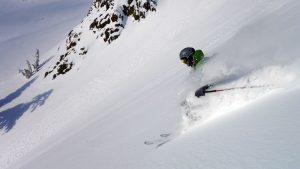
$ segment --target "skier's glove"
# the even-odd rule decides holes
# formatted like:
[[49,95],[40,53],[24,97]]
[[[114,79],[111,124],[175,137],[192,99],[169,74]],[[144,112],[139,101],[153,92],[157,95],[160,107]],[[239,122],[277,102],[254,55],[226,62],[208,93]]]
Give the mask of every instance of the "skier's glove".
[[195,96],[199,98],[199,97],[204,96],[205,96],[205,91],[211,87],[211,85],[206,85],[200,88],[195,92]]

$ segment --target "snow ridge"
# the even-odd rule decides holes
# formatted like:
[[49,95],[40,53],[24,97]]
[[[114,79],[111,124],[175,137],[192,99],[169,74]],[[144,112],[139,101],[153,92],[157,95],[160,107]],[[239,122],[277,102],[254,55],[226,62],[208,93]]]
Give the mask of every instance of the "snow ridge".
[[[82,23],[70,31],[63,47],[59,47],[58,50],[61,50],[59,60],[53,68],[45,73],[45,77],[49,75],[49,74],[53,74],[52,77],[54,79],[59,75],[64,74],[71,70],[76,60],[78,55],[86,55],[88,51],[88,47],[91,39],[96,39],[101,38],[105,43],[109,44],[118,38],[125,27],[128,18],[132,18],[135,22],[145,18],[147,12],[152,11],[150,12],[156,11],[157,4],[156,0],[128,0],[124,1],[120,0],[95,0],[92,5],[88,13],[86,18],[83,19]],[[73,54],[73,56],[68,56]]]

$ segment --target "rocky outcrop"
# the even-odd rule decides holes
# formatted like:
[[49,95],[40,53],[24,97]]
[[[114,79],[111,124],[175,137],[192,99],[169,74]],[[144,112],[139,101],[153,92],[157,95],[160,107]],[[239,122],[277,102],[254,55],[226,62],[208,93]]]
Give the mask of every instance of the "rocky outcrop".
[[[116,40],[120,36],[122,31],[125,27],[128,19],[132,18],[133,21],[139,21],[146,17],[147,12],[151,12],[156,11],[157,1],[155,0],[95,0],[92,5],[85,19],[76,27],[69,33],[64,45],[64,46],[59,48],[60,56],[59,61],[50,70],[45,73],[45,77],[51,74],[54,80],[58,75],[63,74],[71,70],[73,65],[75,64],[76,56],[80,56],[88,54],[88,49],[86,46],[88,42],[87,38],[92,34],[95,39],[99,39],[104,41],[105,43],[109,44]],[[86,43],[82,43],[83,40]]]
[[[89,12],[88,16],[92,16],[94,19],[90,25],[90,29],[96,34],[102,38],[105,42],[110,43],[115,40],[120,36],[122,30],[125,26],[127,18],[131,17],[135,20],[139,21],[145,17],[147,12],[156,10],[156,1],[152,0],[127,0],[127,4],[120,4],[116,3],[112,0],[96,0],[93,4],[92,8]],[[96,13],[98,10],[106,12]]]

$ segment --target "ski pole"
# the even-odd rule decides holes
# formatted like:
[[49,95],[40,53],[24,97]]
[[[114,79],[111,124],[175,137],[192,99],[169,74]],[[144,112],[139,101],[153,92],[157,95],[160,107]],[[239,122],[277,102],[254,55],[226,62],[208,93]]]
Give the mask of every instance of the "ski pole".
[[248,86],[236,87],[221,89],[211,90],[207,90],[213,85],[206,85],[200,88],[195,92],[195,96],[198,97],[205,96],[206,93],[209,93],[218,92],[232,90],[239,89],[254,88],[261,88],[269,86],[269,85],[252,86]]
[[229,88],[223,89],[210,90],[206,90],[203,92],[208,93],[218,92],[232,90],[239,89],[254,88],[259,88],[268,87],[265,85],[261,85],[259,86],[250,86],[236,87]]

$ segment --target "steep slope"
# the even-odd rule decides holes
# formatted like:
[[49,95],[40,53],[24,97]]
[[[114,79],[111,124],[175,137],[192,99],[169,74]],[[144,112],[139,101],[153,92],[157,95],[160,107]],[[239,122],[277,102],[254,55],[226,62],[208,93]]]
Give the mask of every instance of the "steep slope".
[[87,55],[90,45],[97,42],[94,41],[99,38],[103,39],[103,41],[109,44],[110,43],[118,38],[126,25],[128,19],[131,17],[136,21],[140,21],[140,19],[143,19],[148,11],[155,11],[157,4],[155,0],[129,0],[125,1],[103,0],[95,0],[92,5],[87,15],[82,22],[77,27],[70,31],[66,40],[65,45],[58,46],[59,55],[60,55],[59,59],[51,69],[44,74],[46,78],[49,74],[53,74],[52,78],[55,79],[59,75],[64,74],[71,70],[74,64],[78,69],[78,60],[82,60],[79,56]]
[[[26,59],[31,60],[31,58],[34,54],[36,48],[40,49],[42,55],[63,39],[69,30],[71,29],[81,21],[86,14],[86,12],[91,4],[91,1],[79,0],[68,0],[64,1],[56,0],[48,0],[41,2],[34,0],[27,1],[19,0],[8,1],[2,0],[0,8],[0,20],[1,24],[0,31],[1,70],[0,79],[1,82],[6,81],[16,74],[19,68],[24,68]],[[46,60],[47,58],[42,58]]]
[[[89,41],[88,52],[80,59],[76,60],[78,67],[58,78],[44,78],[44,73],[58,61],[53,59],[36,76],[9,95],[4,94],[0,114],[12,125],[0,136],[1,142],[0,168],[145,168],[214,168],[260,168],[276,168],[275,164],[282,167],[292,163],[289,168],[297,166],[297,146],[287,146],[297,142],[299,137],[289,142],[287,131],[298,132],[295,119],[299,116],[295,113],[298,108],[295,102],[286,101],[288,87],[295,86],[292,99],[296,100],[299,96],[299,63],[296,58],[297,54],[298,34],[299,3],[295,1],[242,1],[232,0],[206,1],[190,0],[186,3],[168,0],[159,2],[155,13],[148,14],[146,19],[139,22],[128,22],[120,37],[109,45],[94,39]],[[192,72],[178,62],[177,56],[180,49],[187,46],[193,46],[204,49],[206,55],[213,58],[199,71]],[[193,93],[195,89],[209,82],[217,82],[216,88],[258,85],[266,85],[266,88],[238,90],[212,94],[200,99],[193,98]],[[188,115],[179,105],[184,99],[189,103],[192,114]],[[42,57],[49,58],[54,55],[59,58],[56,46]],[[292,159],[274,163],[273,159],[280,160],[290,154]],[[268,151],[255,154],[259,148]],[[283,137],[287,138],[279,142],[273,141]],[[287,116],[281,115],[281,111],[286,111]],[[277,150],[277,144],[284,148]],[[276,133],[273,128],[283,131]],[[65,40],[57,46],[65,45]],[[93,33],[85,38],[94,37]],[[144,141],[151,144],[145,146]],[[273,106],[274,101],[279,107]],[[248,136],[244,131],[251,132]],[[278,123],[284,118],[284,123]],[[231,138],[236,138],[233,144]],[[281,154],[276,156],[278,150]]]
[[258,19],[245,26],[231,39],[216,49],[221,52],[216,59],[204,68],[201,81],[220,78],[220,73],[224,79],[216,88],[261,84],[269,86],[261,88],[240,89],[212,94],[207,94],[205,98],[197,99],[191,96],[187,99],[190,103],[194,118],[185,117],[183,128],[184,134],[158,149],[128,168],[223,168],[254,168],[258,169],[269,168],[299,168],[299,144],[300,138],[297,133],[299,133],[299,115],[300,81],[299,77],[300,69],[299,50],[297,46],[299,42],[299,12],[300,2],[294,1],[286,4],[277,10]]
[[176,169],[185,168],[202,168],[206,169],[215,168],[231,168],[236,169],[243,168],[247,169],[254,168],[259,169],[270,168],[274,169],[287,168],[296,169],[299,165],[299,153],[300,149],[298,144],[300,140],[298,135],[299,131],[299,106],[298,102],[300,91],[298,86],[298,88],[287,91],[281,91],[260,99],[236,111],[204,124],[200,127],[187,133],[183,136],[178,138],[159,148],[154,150],[152,153],[128,168],[172,168]]

